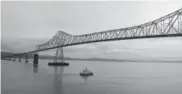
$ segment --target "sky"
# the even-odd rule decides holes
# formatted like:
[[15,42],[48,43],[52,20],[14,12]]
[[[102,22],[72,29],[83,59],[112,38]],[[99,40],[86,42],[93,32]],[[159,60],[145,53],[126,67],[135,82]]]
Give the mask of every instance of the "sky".
[[[41,44],[47,41],[55,35],[58,30],[63,31],[72,35],[78,35],[108,30],[112,29],[123,28],[137,25],[152,21],[156,19],[172,12],[181,8],[182,8],[182,2],[178,1],[174,2],[171,1],[167,2],[152,2],[130,1],[128,2],[124,1],[110,2],[112,1],[102,2],[104,1],[96,2],[71,1],[67,2],[41,2],[33,1],[29,2],[18,1],[14,2],[1,2],[1,29],[2,33],[1,38],[2,38],[1,45],[1,51],[20,52],[24,52],[34,50],[36,45]],[[161,59],[182,60],[180,57],[182,57],[182,38],[160,38],[158,39],[149,39],[131,40],[117,41],[87,44],[75,46],[64,48],[65,55],[68,57],[89,58],[91,57],[125,59]],[[41,53],[54,55],[56,51],[50,50],[52,51],[41,52]]]

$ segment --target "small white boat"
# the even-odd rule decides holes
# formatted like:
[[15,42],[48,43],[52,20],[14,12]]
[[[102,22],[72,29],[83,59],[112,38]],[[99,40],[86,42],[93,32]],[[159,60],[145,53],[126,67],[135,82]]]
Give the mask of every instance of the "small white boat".
[[93,74],[93,72],[89,71],[87,68],[81,72],[80,75],[83,76],[92,76]]

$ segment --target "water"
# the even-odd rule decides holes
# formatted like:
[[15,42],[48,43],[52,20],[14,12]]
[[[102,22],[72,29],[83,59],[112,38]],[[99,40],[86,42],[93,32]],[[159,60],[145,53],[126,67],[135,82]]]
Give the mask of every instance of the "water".
[[[2,83],[2,94],[182,94],[182,63],[172,63],[174,62],[168,63],[153,62],[148,63],[146,62],[142,63],[136,62],[135,63],[129,62],[109,62],[75,61],[68,61],[71,65],[67,67],[48,67],[47,64],[50,60],[40,60],[38,66],[34,66],[30,63],[7,61],[2,61]],[[86,67],[94,72],[94,76],[85,78],[79,76],[79,72]]]

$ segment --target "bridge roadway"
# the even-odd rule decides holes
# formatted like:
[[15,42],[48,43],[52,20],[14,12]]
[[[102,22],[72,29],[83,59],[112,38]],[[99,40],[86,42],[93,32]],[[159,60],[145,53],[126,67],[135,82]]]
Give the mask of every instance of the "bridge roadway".
[[182,36],[182,7],[181,9],[162,17],[153,21],[136,26],[118,29],[104,31],[102,32],[97,32],[88,34],[80,35],[71,35],[66,33],[62,31],[58,31],[54,37],[49,40],[45,43],[37,46],[35,50],[33,51],[22,53],[17,55],[5,57],[7,58],[20,56],[24,55],[38,52],[48,50],[57,48],[62,47],[78,45],[82,44],[86,44],[91,43],[108,41],[121,40],[138,39],[145,38],[149,38],[168,37],[178,37]]

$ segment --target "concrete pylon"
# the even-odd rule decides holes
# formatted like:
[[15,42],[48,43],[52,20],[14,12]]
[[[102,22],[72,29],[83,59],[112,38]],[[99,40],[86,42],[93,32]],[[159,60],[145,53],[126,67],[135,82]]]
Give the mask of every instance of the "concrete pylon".
[[39,55],[38,54],[34,54],[34,58],[33,62],[34,64],[38,64]]
[[28,55],[26,55],[25,58],[25,63],[28,63]]

